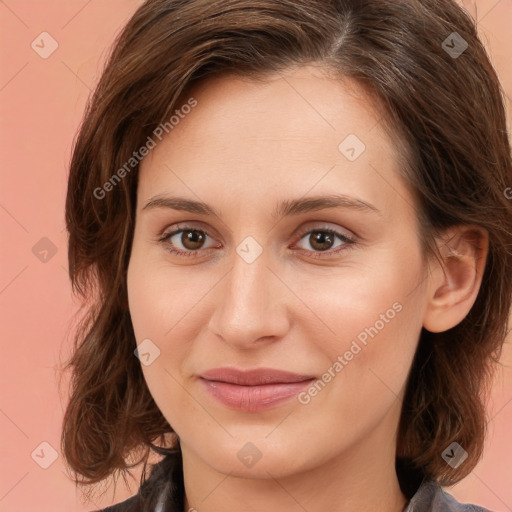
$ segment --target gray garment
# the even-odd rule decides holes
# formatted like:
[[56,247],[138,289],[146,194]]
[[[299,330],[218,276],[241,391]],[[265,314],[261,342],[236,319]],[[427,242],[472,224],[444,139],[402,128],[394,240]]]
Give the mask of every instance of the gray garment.
[[[181,456],[177,454],[170,454],[152,469],[150,479],[143,484],[136,495],[122,502],[96,512],[184,512],[184,489]],[[490,510],[472,504],[460,503],[437,483],[431,480],[423,480],[420,486],[421,479],[414,471],[401,468],[400,475],[404,485],[402,489],[405,496],[412,496],[401,512],[491,512]]]
[[[492,512],[487,509],[471,504],[461,503],[441,488],[437,483],[431,481],[422,483],[417,491],[404,508],[403,512]],[[135,501],[136,497],[132,497],[122,503],[113,506],[98,512],[132,512],[142,510]],[[167,485],[161,494],[155,507],[151,509],[155,512],[163,512],[167,510],[174,510],[177,512],[183,512],[176,508],[169,508],[165,506],[166,495],[169,489]]]
[[492,512],[485,508],[471,504],[461,503],[457,501],[454,497],[442,489],[436,482],[430,481],[425,481],[421,485],[402,512]]
[[[430,481],[426,481],[420,485],[420,487],[406,505],[403,512],[492,512],[487,509],[472,504],[460,503],[454,497],[442,489],[436,482]],[[154,512],[164,512],[163,504],[165,493],[169,491],[167,487],[163,493]]]

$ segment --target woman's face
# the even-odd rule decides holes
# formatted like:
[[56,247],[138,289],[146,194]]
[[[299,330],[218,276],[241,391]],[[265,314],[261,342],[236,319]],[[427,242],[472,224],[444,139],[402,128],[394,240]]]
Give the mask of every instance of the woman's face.
[[[398,155],[379,121],[381,116],[357,84],[327,78],[318,68],[302,67],[262,83],[227,76],[204,83],[190,92],[197,104],[180,112],[179,120],[142,162],[138,183],[136,223],[128,275],[129,306],[146,382],[159,408],[180,438],[183,454],[222,473],[255,477],[282,476],[317,467],[335,458],[367,464],[380,454],[394,456],[395,438],[405,384],[422,326],[426,302],[426,282],[413,198],[398,174]],[[289,379],[265,370],[243,382],[236,373],[206,371],[228,368],[237,370],[270,369],[294,373]]]

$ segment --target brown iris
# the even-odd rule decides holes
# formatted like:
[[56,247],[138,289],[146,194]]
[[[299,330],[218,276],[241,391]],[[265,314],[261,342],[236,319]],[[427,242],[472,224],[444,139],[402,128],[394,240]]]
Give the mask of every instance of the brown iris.
[[195,250],[199,249],[204,242],[205,237],[204,233],[198,230],[187,230],[182,232],[181,241],[184,247],[189,250]]
[[[329,249],[333,243],[333,235],[329,233],[320,231],[315,231],[310,234],[309,241],[312,247],[317,250],[322,251]],[[328,244],[330,246],[325,248],[324,244]]]

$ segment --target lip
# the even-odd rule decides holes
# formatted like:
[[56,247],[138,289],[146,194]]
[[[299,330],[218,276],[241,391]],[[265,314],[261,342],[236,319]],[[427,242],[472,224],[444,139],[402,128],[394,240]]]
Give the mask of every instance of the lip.
[[229,367],[211,369],[202,373],[200,377],[207,380],[229,383],[246,386],[252,386],[270,384],[297,383],[315,378],[311,375],[298,374],[287,371],[268,368],[260,368],[245,370],[241,370]]
[[295,396],[316,377],[310,375],[298,374],[286,371],[267,368],[261,368],[246,370],[225,367],[208,370],[199,375],[199,379],[208,393],[229,408],[249,412],[256,412],[275,407]]

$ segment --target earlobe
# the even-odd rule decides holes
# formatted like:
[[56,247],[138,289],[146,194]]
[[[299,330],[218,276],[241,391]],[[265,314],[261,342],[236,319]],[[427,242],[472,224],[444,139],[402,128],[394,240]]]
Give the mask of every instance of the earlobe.
[[449,228],[438,242],[441,261],[437,260],[430,262],[433,267],[429,276],[428,292],[423,327],[430,332],[443,332],[457,325],[467,316],[475,301],[482,282],[488,250],[488,234],[486,230],[478,226],[463,225]]

